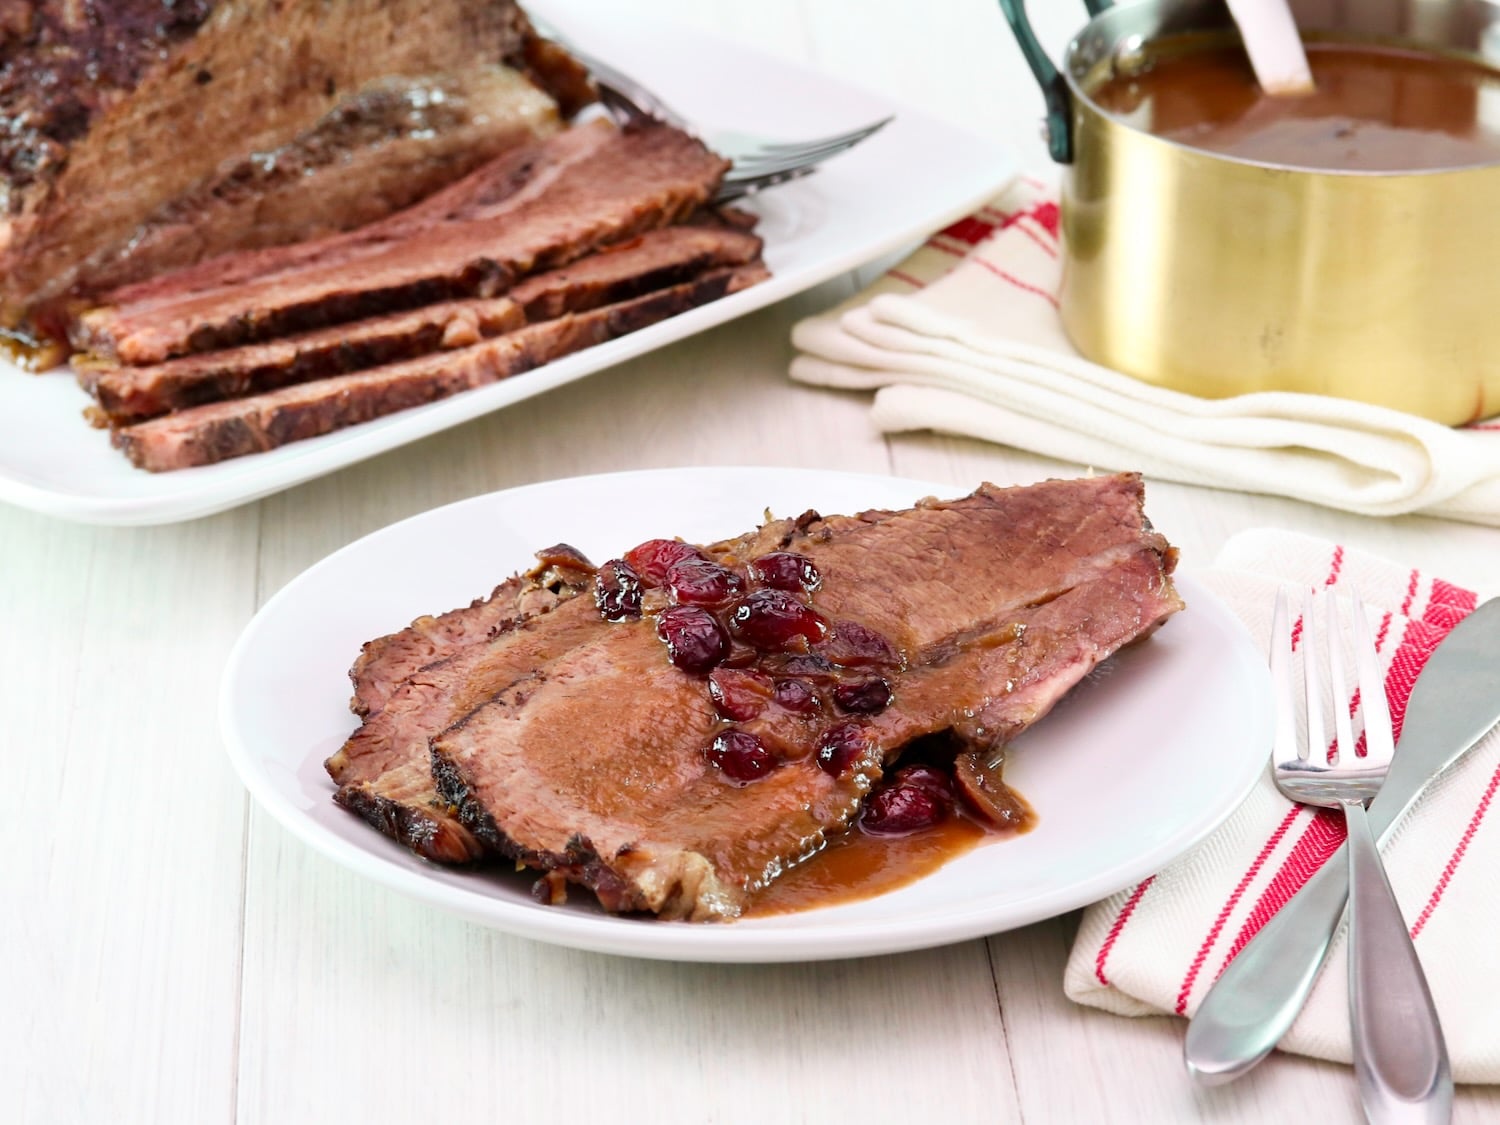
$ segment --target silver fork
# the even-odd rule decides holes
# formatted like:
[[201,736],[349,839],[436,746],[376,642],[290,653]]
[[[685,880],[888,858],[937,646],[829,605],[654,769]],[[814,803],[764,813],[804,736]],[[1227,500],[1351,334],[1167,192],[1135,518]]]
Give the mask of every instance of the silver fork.
[[1351,598],[1353,652],[1366,755],[1358,757],[1352,719],[1353,701],[1346,705],[1343,627],[1337,597],[1329,593],[1317,599],[1326,606],[1324,639],[1336,738],[1332,759],[1323,719],[1323,689],[1311,595],[1303,592],[1301,644],[1306,704],[1305,742],[1299,742],[1295,719],[1292,633],[1285,593],[1278,593],[1273,620],[1270,661],[1277,708],[1272,774],[1279,789],[1295,802],[1343,810],[1348,830],[1350,879],[1348,947],[1352,1052],[1362,1104],[1371,1122],[1447,1122],[1451,1114],[1453,1088],[1447,1053],[1435,1007],[1407,928],[1388,881],[1366,815],[1366,803],[1380,791],[1394,752],[1392,726],[1383,684],[1361,603]]
[[[733,163],[714,200],[724,203],[809,174],[824,161],[863,142],[894,119],[889,117],[847,132],[805,141],[784,141],[738,133],[700,139]],[[691,123],[646,86],[605,61],[583,51],[549,30],[549,34],[591,72],[606,111],[621,125],[647,119],[663,122],[696,136],[700,135]]]

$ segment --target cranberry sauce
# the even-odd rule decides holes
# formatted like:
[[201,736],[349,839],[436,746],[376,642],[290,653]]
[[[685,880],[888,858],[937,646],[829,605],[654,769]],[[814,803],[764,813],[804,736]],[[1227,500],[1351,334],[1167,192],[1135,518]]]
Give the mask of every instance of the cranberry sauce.
[[613,623],[654,616],[656,633],[665,645],[667,660],[686,673],[706,677],[705,687],[722,724],[702,754],[732,784],[750,783],[780,765],[786,753],[765,738],[734,726],[777,713],[796,717],[805,725],[835,720],[814,742],[818,766],[834,776],[843,775],[873,745],[859,718],[883,711],[894,699],[890,675],[900,671],[903,660],[886,637],[857,621],[829,621],[813,604],[822,577],[811,558],[789,551],[769,552],[736,567],[717,560],[695,546],[675,540],[653,538],[600,566],[595,577],[595,600],[602,618]]

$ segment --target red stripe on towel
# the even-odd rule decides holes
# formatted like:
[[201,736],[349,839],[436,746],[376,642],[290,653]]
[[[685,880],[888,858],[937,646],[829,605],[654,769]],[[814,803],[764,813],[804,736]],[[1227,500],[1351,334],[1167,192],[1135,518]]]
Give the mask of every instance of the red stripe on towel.
[[1049,256],[1054,258],[1058,255],[1056,248],[1041,235],[1032,229],[1028,224],[1018,223],[1013,227],[1026,236],[1040,249]]
[[1399,740],[1403,728],[1405,711],[1413,685],[1433,651],[1449,631],[1420,621],[1412,620],[1407,623],[1403,637],[1386,676],[1386,690],[1392,718],[1393,736]]
[[1095,969],[1096,977],[1102,985],[1106,986],[1110,984],[1105,973],[1106,960],[1121,932],[1147,889],[1154,881],[1154,874],[1138,885],[1128,898],[1111,927],[1096,957]]
[[939,234],[974,246],[988,238],[994,231],[995,225],[970,214],[940,230]]
[[1399,612],[1404,616],[1409,616],[1420,580],[1420,572],[1414,569],[1410,573],[1406,595]]
[[939,240],[940,235],[934,235],[927,240],[927,246],[938,251],[963,260],[969,256],[967,248],[962,249],[946,245]]
[[1457,845],[1449,859],[1430,897],[1410,931],[1413,941],[1419,935],[1439,903],[1469,844],[1483,819],[1500,784],[1500,769],[1496,769],[1477,807]]
[[1259,872],[1270,854],[1288,830],[1300,811],[1298,806],[1293,806],[1287,813],[1278,827],[1262,848],[1222,908],[1192,961],[1183,981],[1176,1000],[1175,1011],[1178,1015],[1185,1014],[1186,1005],[1194,983],[1208,955],[1211,951],[1230,915],[1238,904],[1248,886]]
[[1448,631],[1477,606],[1477,594],[1473,591],[1461,588],[1441,580],[1433,580],[1428,604],[1423,613],[1423,621]]
[[892,269],[887,271],[888,276],[917,288],[925,288],[925,283],[919,279],[909,274],[897,269]]
[[1312,816],[1307,827],[1247,917],[1219,970],[1220,974],[1254,936],[1307,881],[1337,849],[1344,840],[1345,828],[1341,812],[1323,809]]
[[1054,308],[1058,307],[1058,300],[1053,294],[1037,286],[1033,285],[1018,278],[985,259],[977,256],[971,259],[1002,280],[1018,288],[1041,297],[1048,301]]
[[1344,559],[1344,546],[1336,545],[1333,550],[1330,563],[1330,570],[1324,582],[1324,586],[1331,586],[1337,583],[1342,567]]

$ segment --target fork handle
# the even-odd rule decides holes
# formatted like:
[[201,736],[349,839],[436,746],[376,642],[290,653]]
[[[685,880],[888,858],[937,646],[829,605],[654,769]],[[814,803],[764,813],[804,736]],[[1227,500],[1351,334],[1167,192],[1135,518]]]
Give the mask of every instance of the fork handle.
[[1447,1052],[1433,1001],[1417,954],[1382,863],[1364,804],[1357,800],[1342,802],[1348,831],[1350,888],[1348,941],[1349,991],[1353,1059],[1362,1103],[1370,1122],[1439,1123],[1450,1121],[1454,1091]]

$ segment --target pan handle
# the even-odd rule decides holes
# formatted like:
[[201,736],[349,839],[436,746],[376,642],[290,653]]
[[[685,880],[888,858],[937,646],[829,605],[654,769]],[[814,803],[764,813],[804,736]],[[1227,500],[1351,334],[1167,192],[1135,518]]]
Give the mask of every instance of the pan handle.
[[[1016,39],[1019,46],[1043,93],[1046,105],[1046,130],[1049,153],[1056,162],[1063,164],[1072,163],[1073,155],[1071,97],[1065,80],[1039,43],[1026,14],[1024,0],[999,0],[1000,8]],[[1111,0],[1085,0],[1085,5],[1092,18],[1111,6]]]

